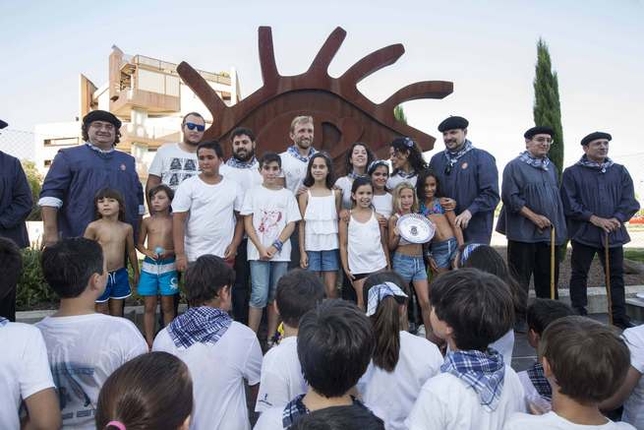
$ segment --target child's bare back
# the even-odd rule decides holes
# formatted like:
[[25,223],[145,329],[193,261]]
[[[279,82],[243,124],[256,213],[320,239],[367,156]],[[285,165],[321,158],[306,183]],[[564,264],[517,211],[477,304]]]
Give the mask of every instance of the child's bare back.
[[97,241],[102,247],[108,272],[112,272],[121,268],[125,267],[126,255],[126,251],[129,247],[129,241],[133,241],[133,230],[131,225],[117,220],[99,219],[89,224],[85,232],[84,237]]

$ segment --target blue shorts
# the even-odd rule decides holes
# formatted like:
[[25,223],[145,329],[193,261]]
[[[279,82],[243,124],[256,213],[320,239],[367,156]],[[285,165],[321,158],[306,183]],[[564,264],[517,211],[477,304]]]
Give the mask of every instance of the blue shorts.
[[433,258],[439,268],[450,268],[451,264],[455,257],[458,249],[457,241],[456,238],[451,238],[447,240],[440,242],[432,242],[430,246],[430,250]]
[[251,260],[250,262],[251,282],[251,292],[249,306],[256,308],[262,308],[266,307],[267,303],[272,303],[274,299],[278,281],[283,275],[287,273],[289,261],[279,261],[275,262],[271,261]]
[[178,275],[174,257],[168,259],[155,261],[149,257],[145,257],[142,266],[137,291],[140,296],[155,296],[159,295],[166,296],[171,296],[179,293],[178,282]]
[[395,253],[392,260],[392,267],[408,284],[410,281],[427,280],[427,273],[422,256],[411,256],[398,253]]
[[125,299],[131,295],[131,290],[129,282],[127,269],[124,267],[108,273],[107,285],[103,293],[96,301],[96,303],[102,303],[106,302],[110,299]]
[[332,250],[314,251],[307,251],[308,259],[308,266],[306,270],[318,272],[331,272],[339,270],[339,254],[337,249]]

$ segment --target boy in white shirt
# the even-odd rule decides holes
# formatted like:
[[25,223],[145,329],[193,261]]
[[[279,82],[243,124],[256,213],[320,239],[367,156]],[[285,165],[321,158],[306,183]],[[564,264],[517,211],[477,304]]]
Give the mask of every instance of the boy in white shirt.
[[598,322],[579,316],[567,316],[552,322],[545,330],[539,344],[539,357],[541,358],[545,374],[552,387],[552,411],[542,415],[514,414],[505,426],[503,430],[538,430],[542,429],[577,430],[602,430],[635,429],[630,424],[611,421],[600,412],[599,404],[614,394],[624,381],[629,364],[629,351],[624,341],[611,329]]
[[172,203],[173,221],[173,235],[177,269],[185,272],[188,263],[195,261],[199,256],[209,254],[219,256],[232,265],[243,234],[243,225],[238,217],[242,202],[241,192],[237,183],[222,176],[218,171],[223,159],[223,151],[218,141],[205,141],[196,146],[200,173],[183,181],[176,190]]
[[[31,325],[11,322],[0,316],[0,345],[5,346],[0,356],[0,425],[2,429],[20,429],[19,409],[23,400],[28,415],[23,421],[23,428],[58,429],[61,425],[60,410],[47,358],[47,351],[40,331]],[[16,244],[8,239],[0,237],[0,299],[15,289],[22,270],[22,262],[20,250]]]
[[[573,310],[565,303],[555,300],[538,298],[527,308],[526,319],[528,327],[527,338],[529,343],[533,348],[538,349],[540,339],[544,331],[550,323],[560,318],[574,314]],[[552,389],[546,377],[540,360],[536,360],[534,364],[527,370],[517,373],[524,389],[527,408],[535,407],[544,410],[544,412],[550,411],[550,403],[552,399]]]
[[271,337],[276,333],[278,317],[272,305],[278,280],[288,271],[288,264],[291,258],[291,248],[290,237],[294,231],[297,221],[301,220],[301,214],[294,196],[290,191],[282,186],[279,176],[281,171],[281,160],[278,154],[268,151],[261,158],[259,163],[263,184],[246,192],[243,205],[240,213],[244,216],[245,229],[248,236],[248,259],[250,263],[251,279],[251,293],[249,305],[249,327],[257,334],[264,308],[268,305],[268,347],[272,346]]
[[82,238],[69,238],[47,247],[43,250],[41,259],[43,275],[47,283],[60,296],[60,307],[56,313],[36,324],[44,338],[53,379],[57,389],[63,421],[63,428],[86,429],[95,429],[94,416],[100,388],[109,375],[125,362],[148,351],[148,347],[140,332],[133,323],[126,319],[95,313],[95,301],[104,291],[108,276],[101,246],[93,240]]
[[324,297],[324,287],[317,275],[310,271],[299,269],[294,269],[286,274],[279,280],[274,304],[276,311],[282,318],[284,329],[283,337],[278,345],[269,350],[262,361],[261,379],[255,411],[262,412],[271,407],[285,406],[289,401],[297,396],[306,392],[307,386],[303,376],[297,353],[297,337],[300,318],[307,312],[320,304]]
[[468,268],[443,274],[432,283],[430,320],[435,334],[448,343],[449,351],[441,368],[442,372],[425,383],[406,423],[410,430],[443,429],[483,429],[490,430],[501,429],[505,421],[513,412],[524,411],[523,389],[517,375],[500,353],[487,346],[511,329],[514,322],[514,305],[512,296],[508,292],[508,288],[500,278],[477,270]]
[[153,351],[165,351],[178,357],[186,363],[193,378],[194,410],[190,425],[190,429],[245,430],[250,429],[244,382],[245,378],[251,390],[250,401],[255,402],[262,360],[262,354],[256,335],[247,327],[232,320],[228,313],[232,306],[231,291],[235,276],[231,267],[220,258],[212,255],[203,255],[188,267],[185,278],[185,290],[190,307],[184,314],[179,316],[157,335],[153,345]]

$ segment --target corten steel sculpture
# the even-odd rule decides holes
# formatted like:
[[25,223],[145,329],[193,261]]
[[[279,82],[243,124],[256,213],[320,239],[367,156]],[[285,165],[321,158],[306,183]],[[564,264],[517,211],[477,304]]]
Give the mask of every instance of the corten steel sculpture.
[[[291,120],[297,115],[312,115],[315,122],[315,134],[314,147],[326,151],[332,156],[336,168],[343,169],[342,155],[353,142],[362,141],[368,144],[380,158],[389,158],[388,145],[395,137],[408,136],[417,141],[424,150],[432,149],[435,138],[394,119],[394,108],[405,101],[428,98],[441,99],[452,93],[453,83],[446,81],[428,81],[413,83],[401,89],[380,104],[373,103],[357,90],[357,85],[361,80],[384,67],[395,63],[404,53],[403,44],[394,44],[370,53],[352,66],[339,79],[329,76],[328,67],[346,36],[346,31],[339,26],[331,33],[306,72],[296,76],[280,76],[275,61],[271,27],[258,27],[259,52],[263,86],[255,92],[235,105],[228,107],[202,77],[186,61],[178,65],[177,70],[183,80],[203,102],[213,116],[213,125],[205,131],[204,139],[227,140],[231,131],[240,125],[254,129],[262,151],[282,152],[289,145],[288,134]],[[226,150],[229,157],[229,145],[223,145]]]

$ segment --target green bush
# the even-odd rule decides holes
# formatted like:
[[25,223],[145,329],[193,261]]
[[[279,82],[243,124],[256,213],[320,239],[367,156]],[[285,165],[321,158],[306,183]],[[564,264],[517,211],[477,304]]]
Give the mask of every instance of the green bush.
[[27,248],[22,250],[23,266],[23,271],[18,283],[16,298],[16,304],[17,310],[31,310],[35,307],[55,307],[58,300],[57,296],[49,287],[44,280],[40,264],[40,251],[36,249]]

